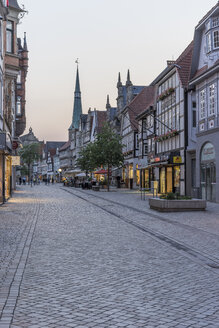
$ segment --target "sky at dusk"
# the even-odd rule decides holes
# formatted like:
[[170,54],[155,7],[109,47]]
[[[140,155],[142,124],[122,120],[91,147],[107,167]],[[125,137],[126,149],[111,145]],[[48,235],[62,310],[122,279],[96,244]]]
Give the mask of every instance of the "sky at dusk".
[[166,61],[176,59],[193,39],[194,29],[200,19],[218,2],[214,0],[164,0],[151,1],[147,0],[67,0],[63,1],[57,0],[18,0],[19,6],[23,4],[28,13],[21,21],[18,27],[18,37],[22,37],[26,31],[29,54],[29,69],[27,79],[26,111],[27,121],[27,132],[31,126],[35,135],[41,140],[50,141],[66,141],[72,118],[76,72],[75,59],[79,58],[79,68],[83,113],[87,113],[89,107],[99,110],[105,110],[107,96],[109,93],[111,106],[116,106],[118,72],[121,72],[122,83],[126,82],[127,72],[129,68],[132,83],[136,85],[149,85],[166,66]]

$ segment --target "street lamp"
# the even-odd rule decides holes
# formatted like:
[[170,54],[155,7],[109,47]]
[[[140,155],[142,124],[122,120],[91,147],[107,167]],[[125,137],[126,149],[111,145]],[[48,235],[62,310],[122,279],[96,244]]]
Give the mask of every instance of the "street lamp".
[[58,169],[59,175],[59,182],[61,182],[61,175],[62,169],[60,168]]

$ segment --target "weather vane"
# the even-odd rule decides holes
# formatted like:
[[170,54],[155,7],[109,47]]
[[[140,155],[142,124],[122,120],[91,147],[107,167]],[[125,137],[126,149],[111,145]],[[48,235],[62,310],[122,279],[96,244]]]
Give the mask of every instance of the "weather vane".
[[79,63],[79,59],[77,57],[77,60],[75,62],[78,66]]

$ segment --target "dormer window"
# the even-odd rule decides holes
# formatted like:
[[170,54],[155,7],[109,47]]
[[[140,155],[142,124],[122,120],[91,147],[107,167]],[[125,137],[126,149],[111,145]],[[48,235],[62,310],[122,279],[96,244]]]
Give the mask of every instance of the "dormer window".
[[213,28],[219,26],[219,17],[214,17],[212,20],[212,26]]
[[219,47],[219,30],[217,30],[213,32],[213,41],[214,49]]

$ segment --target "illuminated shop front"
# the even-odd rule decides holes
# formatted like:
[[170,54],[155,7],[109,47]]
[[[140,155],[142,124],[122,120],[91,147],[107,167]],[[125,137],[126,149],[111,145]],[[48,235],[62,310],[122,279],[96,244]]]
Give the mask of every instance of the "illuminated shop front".
[[9,199],[10,195],[11,197],[12,180],[12,163],[11,156],[7,155],[5,157],[5,200]]
[[[182,156],[171,154],[160,157],[151,158],[150,161],[151,171],[145,169],[145,178],[146,186],[150,186],[151,181],[159,181],[158,191],[162,194],[172,193],[170,192],[176,193],[176,192],[180,193],[180,181],[182,173],[182,170],[184,170],[184,166],[182,163]],[[153,172],[152,170],[153,167]]]

